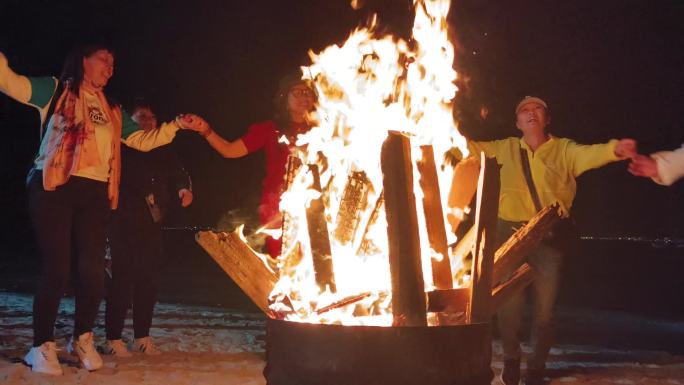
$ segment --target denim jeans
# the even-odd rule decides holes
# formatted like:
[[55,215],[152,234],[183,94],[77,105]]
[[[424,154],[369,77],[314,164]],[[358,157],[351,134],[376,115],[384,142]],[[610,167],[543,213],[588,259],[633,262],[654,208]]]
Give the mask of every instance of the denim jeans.
[[[553,308],[556,300],[563,256],[562,250],[542,241],[527,257],[523,262],[527,262],[533,267],[537,274],[530,288],[533,299],[533,314],[532,337],[531,343],[533,351],[527,362],[528,369],[539,370],[544,368],[554,337],[553,316]],[[505,360],[520,360],[521,354],[519,335],[525,299],[525,292],[521,291],[514,296],[497,311],[499,333],[501,334]],[[523,223],[504,221],[499,219],[497,227],[497,244],[501,246]],[[506,274],[511,274],[520,266],[516,266]]]

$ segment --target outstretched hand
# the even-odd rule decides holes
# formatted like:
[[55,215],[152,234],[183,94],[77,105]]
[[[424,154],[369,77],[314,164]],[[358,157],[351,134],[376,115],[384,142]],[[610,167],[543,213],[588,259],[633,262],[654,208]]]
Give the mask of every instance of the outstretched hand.
[[637,155],[637,142],[633,139],[621,139],[615,147],[614,151],[615,155],[622,159],[633,158]]
[[657,164],[656,160],[648,156],[641,155],[637,155],[633,157],[628,167],[628,171],[635,176],[639,176],[653,178],[658,178],[658,171]]
[[194,114],[180,114],[176,119],[177,122],[182,129],[190,130],[202,133],[210,129],[209,124],[201,116]]

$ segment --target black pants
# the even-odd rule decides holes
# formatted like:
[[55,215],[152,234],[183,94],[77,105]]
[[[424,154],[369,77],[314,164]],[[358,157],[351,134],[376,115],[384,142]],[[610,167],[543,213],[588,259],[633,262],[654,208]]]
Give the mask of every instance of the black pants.
[[104,253],[106,226],[110,212],[107,194],[107,183],[79,177],[71,176],[68,182],[52,191],[44,191],[42,183],[42,172],[34,173],[29,182],[29,200],[30,214],[35,232],[41,257],[41,278],[34,298],[33,311],[34,346],[39,346],[45,342],[54,340],[54,325],[60,301],[67,287],[70,273],[72,253],[77,257],[77,276],[75,308],[74,337],[92,330],[104,289]]
[[138,201],[132,202],[122,202],[122,207],[113,214],[109,237],[112,260],[112,282],[108,293],[105,319],[107,339],[113,340],[121,338],[128,306],[132,303],[133,312],[134,338],[148,337],[152,320],[158,283],[158,275],[162,253],[161,246],[161,230],[158,224],[153,223],[151,216],[142,198]]

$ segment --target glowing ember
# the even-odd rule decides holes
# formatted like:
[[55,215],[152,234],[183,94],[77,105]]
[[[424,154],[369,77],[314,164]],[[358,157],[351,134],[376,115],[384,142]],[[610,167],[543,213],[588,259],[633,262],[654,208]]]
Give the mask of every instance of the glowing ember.
[[[454,49],[447,37],[447,16],[450,3],[446,0],[414,0],[415,14],[412,44],[388,35],[376,36],[376,18],[369,27],[355,30],[342,46],[332,45],[318,53],[310,52],[311,66],[302,68],[304,78],[312,80],[319,95],[317,110],[311,118],[316,124],[311,131],[297,139],[299,151],[296,155],[305,166],[294,171],[280,202],[286,225],[283,251],[279,261],[279,280],[272,294],[273,309],[292,321],[354,325],[391,325],[391,295],[387,239],[387,227],[382,199],[382,175],[380,167],[380,148],[390,130],[412,134],[414,164],[421,157],[420,145],[432,145],[435,154],[443,207],[447,208],[446,193],[451,183],[452,169],[443,165],[441,154],[456,146],[466,155],[465,140],[458,132],[452,116],[452,103],[456,90],[456,73],[453,69]],[[312,244],[307,226],[307,211],[313,201],[321,197],[324,204],[336,290],[321,290],[314,273],[314,256],[317,252]],[[432,284],[431,258],[442,259],[442,255],[430,249],[423,211],[418,208],[421,235],[423,275],[428,290]],[[307,165],[317,165],[320,175],[320,191],[313,188],[313,175]],[[462,276],[460,258],[450,262],[455,276]],[[423,193],[414,177],[416,202],[420,203]]]

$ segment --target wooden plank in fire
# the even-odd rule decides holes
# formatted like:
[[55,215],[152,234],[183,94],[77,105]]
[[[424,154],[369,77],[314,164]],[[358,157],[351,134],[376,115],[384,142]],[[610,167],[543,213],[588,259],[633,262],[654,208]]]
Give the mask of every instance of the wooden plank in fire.
[[499,167],[495,159],[485,157],[484,153],[480,153],[481,164],[478,185],[476,215],[475,219],[476,235],[474,254],[473,259],[470,302],[466,316],[469,323],[489,322],[491,312],[490,308],[493,266],[494,262],[500,181],[499,176]]
[[334,235],[336,240],[343,245],[352,241],[355,237],[361,218],[362,211],[367,207],[368,194],[371,187],[371,183],[364,171],[354,171],[348,176],[348,180],[343,193],[337,215],[335,232]]
[[[492,296],[490,304],[490,315],[493,315],[504,304],[512,297],[532,283],[535,277],[535,271],[531,268],[529,264],[525,263],[515,271],[510,278],[504,282],[495,286],[492,290]],[[440,313],[457,313],[466,312],[470,301],[470,291],[466,288],[456,288],[445,290],[435,290],[427,293],[428,303],[428,311]]]
[[376,247],[373,243],[371,239],[369,239],[369,233],[372,226],[374,226],[381,212],[384,205],[384,190],[382,190],[376,200],[374,207],[366,224],[364,232],[361,238],[361,242],[357,251],[357,255],[369,255],[377,252]]
[[360,301],[371,296],[374,293],[370,292],[365,292],[358,294],[345,297],[333,303],[326,306],[320,308],[315,311],[319,315],[332,310],[344,307],[346,306]]
[[[448,219],[452,229],[455,232],[462,220],[465,211],[470,209],[470,205],[473,197],[477,190],[480,167],[480,159],[475,157],[470,157],[459,162],[454,168],[452,183],[447,202],[449,207],[453,212],[448,215]],[[453,211],[458,211],[460,216],[455,215]]]
[[196,234],[196,240],[212,258],[231,278],[256,305],[266,314],[270,314],[268,298],[277,281],[275,273],[268,268],[265,263],[240,237],[237,231],[230,233],[217,233],[209,231],[201,231]]
[[[311,201],[309,206],[306,211],[307,222],[313,260],[313,264],[316,282],[322,291],[328,290],[333,293],[337,291],[334,274],[331,248],[323,199],[322,195]],[[314,164],[307,165],[313,177],[313,189],[322,192],[318,167]]]
[[528,263],[525,263],[517,269],[509,279],[493,288],[490,310],[492,316],[503,304],[504,304],[519,292],[532,283],[535,277],[535,272]]
[[[503,299],[508,298],[512,295],[511,291],[522,290],[534,278],[530,273],[514,274],[515,281],[508,280],[502,284],[496,284],[505,278],[508,273],[521,264],[526,256],[544,237],[559,218],[557,205],[552,205],[543,209],[531,220],[508,239],[496,252],[492,280],[495,286],[492,290],[492,302],[490,306],[490,312],[494,314],[505,301]],[[458,289],[451,290],[437,290],[433,292],[428,292],[428,312],[445,312],[458,311],[465,306],[462,296]],[[466,235],[456,247],[463,250],[473,244],[472,240],[468,240]]]
[[453,280],[451,270],[446,232],[437,172],[434,155],[434,151],[431,145],[421,145],[422,159],[416,163],[420,174],[419,182],[423,193],[423,207],[429,241],[431,249],[441,255],[441,259],[431,258],[433,281],[434,286],[438,289],[448,289],[453,287]]
[[392,309],[395,325],[404,326],[427,326],[426,303],[424,289],[424,282],[421,263],[421,253],[415,197],[413,190],[413,172],[410,143],[409,137],[399,132],[389,132],[387,139],[383,143],[381,151],[381,167],[383,175],[383,184],[385,199],[385,209],[387,220],[387,227],[392,294]]
[[493,282],[496,283],[500,281],[522,264],[524,259],[529,253],[548,233],[551,228],[560,220],[559,211],[559,206],[555,204],[546,207],[539,211],[531,220],[512,235],[496,252],[493,273]]
[[450,255],[450,259],[452,270],[452,277],[453,283],[457,286],[463,283],[470,274],[472,266],[472,258],[468,259],[468,258],[472,253],[476,230],[474,226],[471,226],[469,230],[462,235],[462,236],[452,248]]
[[466,287],[462,288],[456,288],[444,290],[435,290],[427,292],[428,306],[428,312],[444,312],[451,313],[466,312],[470,299],[470,289]]
[[[281,263],[284,265],[288,265],[286,259],[288,259],[290,253],[295,252],[294,242],[296,241],[297,223],[295,223],[295,218],[283,210],[282,215],[281,255]],[[293,155],[288,156],[283,191],[288,191],[291,187],[298,172],[302,165],[302,160]]]

